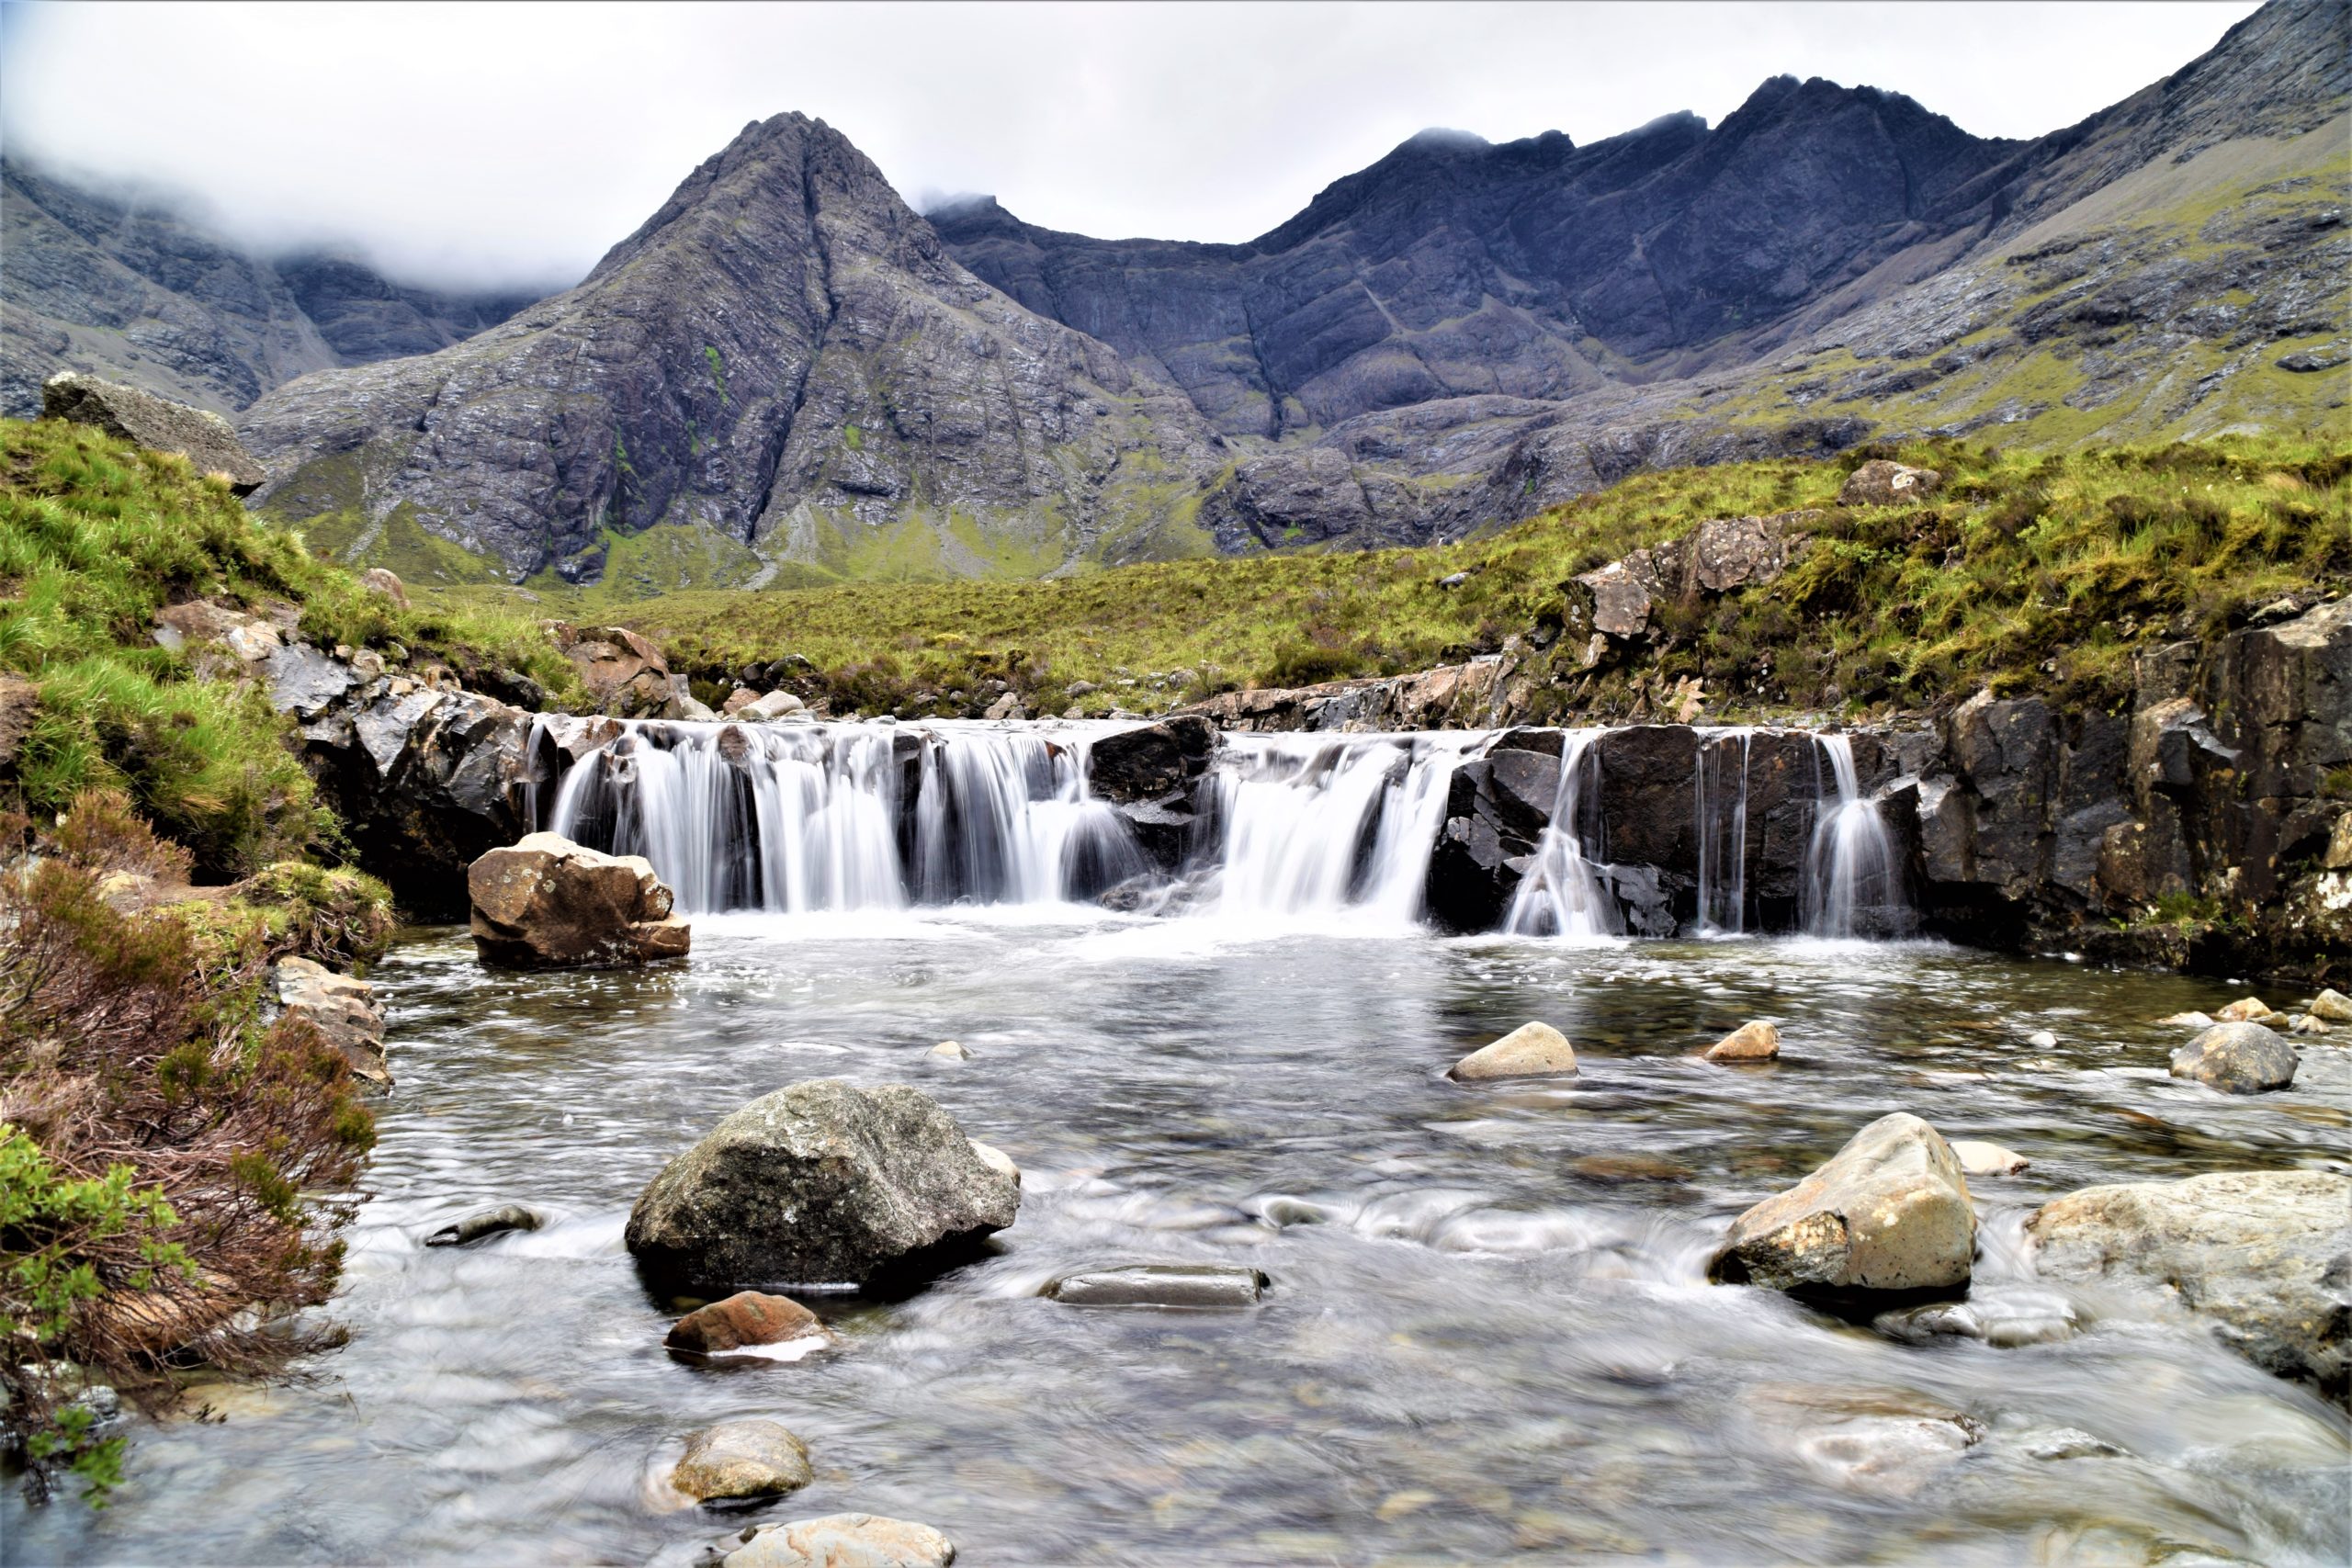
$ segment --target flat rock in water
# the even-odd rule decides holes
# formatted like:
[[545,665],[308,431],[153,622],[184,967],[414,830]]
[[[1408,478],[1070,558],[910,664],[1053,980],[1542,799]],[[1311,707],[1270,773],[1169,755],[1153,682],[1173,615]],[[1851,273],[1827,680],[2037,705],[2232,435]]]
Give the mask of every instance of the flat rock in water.
[[2212,1320],[2221,1338],[2268,1371],[2314,1383],[2342,1404],[2352,1388],[2352,1176],[2316,1170],[2214,1173],[2177,1181],[2099,1186],[2058,1198],[2031,1215],[2025,1228],[2038,1270],[2046,1277],[2066,1280],[2124,1280],[2172,1290],[2186,1307]]
[[1950,1145],[1966,1175],[1988,1177],[2013,1175],[2030,1168],[2030,1161],[2013,1151],[1991,1142],[1962,1139],[1950,1141]]
[[948,1568],[957,1550],[944,1534],[926,1525],[854,1512],[755,1527],[719,1546],[722,1568]]
[[1764,1021],[1750,1021],[1723,1038],[1705,1053],[1706,1060],[1720,1062],[1769,1060],[1778,1056],[1780,1046],[1780,1037],[1776,1025]]
[[2170,1076],[2190,1078],[2228,1093],[2257,1093],[2284,1089],[2292,1082],[2299,1064],[2295,1051],[2278,1037],[2278,1032],[2258,1022],[2218,1022],[2170,1055]]
[[649,1270],[663,1278],[708,1286],[862,1285],[887,1276],[925,1271],[1012,1223],[1020,1201],[1020,1185],[982,1158],[951,1117],[928,1096],[908,1086],[856,1087],[837,1079],[814,1079],[771,1093],[729,1114],[695,1145],[673,1158],[639,1198],[624,1233],[628,1248]]
[[1749,1209],[1737,1219],[1708,1266],[1710,1278],[1724,1283],[1748,1283],[1785,1291],[1900,1292],[1964,1285],[1970,1280],[1974,1247],[1974,1220],[1963,1172],[1950,1145],[1932,1127],[1916,1116],[1897,1111],[1863,1127],[1835,1156],[1792,1189]]
[[1063,1277],[1049,1286],[1046,1294],[1066,1304],[1081,1305],[1223,1308],[1257,1304],[1269,1280],[1255,1269],[1234,1266],[1152,1265],[1095,1270]]
[[688,1438],[684,1455],[671,1473],[671,1485],[698,1501],[710,1502],[767,1497],[797,1491],[815,1479],[804,1443],[781,1424],[763,1419],[724,1421]]
[[476,1213],[429,1235],[424,1241],[427,1247],[465,1246],[494,1235],[516,1231],[536,1231],[542,1224],[539,1215],[521,1205],[505,1205]]
[[742,1292],[696,1309],[679,1320],[665,1336],[664,1344],[669,1348],[705,1354],[775,1344],[805,1337],[830,1337],[829,1332],[812,1312],[789,1298],[754,1292]]
[[1526,1076],[1575,1076],[1578,1069],[1573,1046],[1558,1031],[1540,1021],[1531,1021],[1460,1060],[1448,1075],[1458,1081],[1478,1081]]

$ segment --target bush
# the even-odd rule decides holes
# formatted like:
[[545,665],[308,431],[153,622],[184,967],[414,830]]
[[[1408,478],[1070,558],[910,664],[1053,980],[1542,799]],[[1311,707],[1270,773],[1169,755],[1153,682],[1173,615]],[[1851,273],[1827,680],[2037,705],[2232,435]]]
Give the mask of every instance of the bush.
[[108,902],[109,878],[169,874],[181,859],[112,796],[78,801],[55,838],[31,855],[18,818],[0,881],[0,1327],[6,1437],[41,1473],[66,1468],[99,1500],[119,1473],[120,1440],[96,1438],[60,1364],[152,1408],[170,1401],[173,1367],[195,1364],[263,1373],[336,1340],[333,1332],[264,1318],[326,1300],[340,1266],[340,1247],[327,1237],[345,1213],[305,1194],[347,1183],[374,1138],[344,1061],[307,1024],[284,1017],[266,1028],[258,1021],[269,946],[263,922],[166,906],[123,913]]

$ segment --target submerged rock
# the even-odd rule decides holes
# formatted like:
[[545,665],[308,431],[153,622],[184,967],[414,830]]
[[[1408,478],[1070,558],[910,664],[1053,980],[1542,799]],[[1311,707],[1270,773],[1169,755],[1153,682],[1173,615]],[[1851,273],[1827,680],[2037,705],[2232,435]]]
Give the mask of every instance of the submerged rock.
[[490,851],[473,863],[468,873],[472,936],[483,963],[509,968],[611,966],[686,955],[692,937],[689,923],[672,912],[672,895],[642,856],[616,857],[589,850],[552,833],[533,833],[509,848]]
[[1059,1278],[1044,1293],[1064,1304],[1187,1308],[1227,1308],[1256,1304],[1269,1280],[1254,1268],[1217,1265],[1149,1265],[1087,1271]]
[[2352,1176],[2316,1170],[2214,1173],[2177,1181],[2096,1186],[2053,1201],[2031,1215],[2025,1229],[2038,1269],[2046,1277],[2067,1280],[2120,1279],[2170,1289],[2187,1308],[2211,1319],[2222,1340],[2269,1371],[2314,1383],[2340,1404],[2346,1403],[2352,1370]]
[[538,1215],[526,1207],[512,1204],[478,1212],[431,1234],[424,1240],[427,1247],[464,1246],[494,1235],[515,1231],[537,1231],[542,1223]]
[[944,1261],[1013,1222],[1020,1200],[1019,1184],[986,1161],[944,1110],[921,1091],[901,1085],[860,1089],[837,1079],[816,1079],[770,1093],[726,1117],[698,1143],[669,1162],[635,1204],[625,1233],[626,1245],[646,1268],[661,1276],[706,1285],[861,1285]]
[[1974,1246],[1974,1219],[1962,1170],[1950,1145],[1932,1127],[1916,1116],[1897,1111],[1863,1127],[1835,1156],[1794,1188],[1749,1209],[1738,1218],[1708,1266],[1709,1276],[1719,1282],[1753,1284],[1783,1291],[1902,1292],[1963,1285],[1970,1280]]
[[1768,1060],[1778,1056],[1780,1045],[1777,1026],[1766,1021],[1749,1021],[1722,1039],[1705,1053],[1706,1059],[1718,1062]]
[[1460,1060],[1448,1074],[1457,1081],[1478,1081],[1526,1076],[1576,1076],[1578,1068],[1573,1046],[1558,1031],[1541,1021],[1530,1021]]
[[1747,1416],[1763,1427],[1767,1444],[1785,1451],[1823,1480],[1849,1491],[1897,1499],[1914,1496],[1988,1435],[1984,1424],[1961,1412],[1930,1403],[1905,1391],[1767,1385],[1745,1396]]
[[2278,1038],[2278,1032],[2259,1022],[2219,1022],[2171,1054],[2169,1069],[2172,1077],[2190,1078],[2228,1093],[2256,1093],[2284,1089],[2291,1083],[2300,1062],[2293,1049]]
[[677,1490],[703,1503],[775,1496],[801,1489],[815,1479],[805,1444],[780,1423],[761,1419],[726,1421],[689,1437],[684,1457],[671,1472],[670,1483]]
[[945,1568],[954,1562],[957,1550],[945,1535],[927,1525],[854,1512],[755,1527],[719,1545],[720,1568]]
[[1946,1338],[1972,1338],[1996,1348],[2014,1348],[2066,1339],[2078,1330],[2078,1317],[2072,1304],[2054,1292],[2006,1290],[1996,1292],[1975,1292],[1968,1301],[1928,1303],[1880,1314],[1871,1325],[1878,1333],[1908,1344],[1929,1344]]
[[806,1307],[787,1297],[745,1291],[690,1312],[672,1326],[663,1342],[668,1348],[704,1354],[780,1343],[806,1337],[831,1337],[820,1320]]

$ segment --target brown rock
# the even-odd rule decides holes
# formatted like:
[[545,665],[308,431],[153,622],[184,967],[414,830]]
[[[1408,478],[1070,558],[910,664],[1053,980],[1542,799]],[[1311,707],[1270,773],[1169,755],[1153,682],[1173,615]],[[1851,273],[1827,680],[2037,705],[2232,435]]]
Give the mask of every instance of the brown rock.
[[734,716],[749,706],[760,700],[760,694],[749,687],[738,687],[726,697],[718,712],[723,716]]
[[642,857],[616,857],[591,851],[552,833],[535,833],[508,848],[491,851],[472,863],[467,878],[472,907],[471,930],[481,962],[502,967],[534,968],[612,966],[686,955],[692,940],[689,923],[672,912],[672,895]]
[[701,1502],[772,1496],[797,1491],[815,1479],[805,1444],[779,1423],[760,1418],[723,1422],[689,1438],[684,1457],[671,1473],[671,1485]]
[[1754,1206],[1739,1217],[1709,1265],[1709,1276],[1721,1282],[1755,1284],[1776,1289],[1845,1292],[1906,1291],[1966,1284],[1972,1274],[1975,1223],[1962,1168],[1951,1147],[1932,1127],[1916,1116],[1896,1111],[1864,1127],[1832,1158],[1794,1188]]
[[581,678],[602,711],[620,717],[656,714],[672,696],[670,671],[659,649],[640,635],[626,627],[605,626],[558,637],[565,654],[580,671]]
[[1717,1062],[1768,1060],[1778,1056],[1780,1039],[1776,1025],[1761,1021],[1747,1023],[1724,1037],[1705,1053],[1706,1059]]
[[1532,1021],[1459,1061],[1449,1074],[1457,1081],[1476,1081],[1527,1076],[1574,1076],[1579,1071],[1572,1044],[1558,1032],[1544,1022]]
[[42,417],[86,424],[149,449],[177,454],[187,458],[199,472],[221,474],[234,495],[247,496],[266,482],[268,475],[239,442],[230,423],[219,416],[130,387],[71,371],[50,378],[44,385]]
[[1840,506],[1884,506],[1908,504],[1923,499],[1940,485],[1942,477],[1939,470],[1912,468],[1883,458],[1864,463],[1849,477],[1837,498]]
[[401,608],[410,608],[410,602],[401,580],[389,569],[374,566],[359,574],[358,581],[363,587],[390,598]]
[[663,1339],[668,1348],[707,1354],[751,1346],[763,1346],[808,1337],[831,1337],[814,1313],[789,1298],[748,1290],[695,1310],[678,1321]]

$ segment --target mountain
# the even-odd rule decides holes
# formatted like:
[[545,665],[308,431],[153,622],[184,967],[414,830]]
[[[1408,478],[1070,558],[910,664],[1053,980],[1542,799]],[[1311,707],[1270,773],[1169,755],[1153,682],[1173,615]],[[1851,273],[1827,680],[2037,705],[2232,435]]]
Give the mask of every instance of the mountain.
[[269,259],[244,252],[164,205],[85,191],[6,158],[0,161],[0,414],[29,418],[40,412],[41,381],[63,369],[90,371],[223,413],[234,412],[283,381],[309,371],[432,351],[503,320],[537,297],[534,291],[440,292],[395,285],[357,261],[319,253]]
[[608,253],[580,286],[437,354],[299,378],[248,409],[240,434],[277,478],[262,502],[355,559],[384,546],[442,577],[458,570],[429,540],[453,541],[513,581],[548,570],[571,581],[594,581],[616,564],[687,581],[758,570],[759,556],[827,573],[899,575],[1039,574],[1070,562],[1205,548],[1189,517],[1220,460],[1216,435],[1175,389],[1140,375],[1101,342],[1025,310],[966,271],[857,149],[824,123],[789,113],[752,126],[687,178],[658,213]]
[[[274,476],[256,502],[337,555],[429,581],[521,581],[542,573],[625,597],[677,586],[1059,573],[1099,563],[1208,551],[1419,542],[1499,525],[1647,468],[1834,452],[1876,436],[1992,433],[2003,446],[2055,447],[2263,429],[2341,436],[2352,376],[2352,318],[2340,280],[2352,269],[2352,9],[2332,0],[2274,0],[2181,71],[2071,128],[2027,141],[1979,139],[1901,94],[1776,76],[1716,127],[1682,113],[1582,148],[1557,132],[1499,146],[1457,132],[1426,132],[1324,190],[1292,220],[1244,245],[1089,238],[1030,226],[985,197],[919,218],[838,131],[794,114],[750,126],[576,287],[473,332],[495,312],[380,288],[365,270],[188,257],[179,232],[62,216],[59,198],[9,204],[50,227],[8,286],[54,337],[137,348],[141,372],[257,389],[240,431]],[[193,326],[102,332],[87,323],[143,309],[168,324],[184,304]]]

